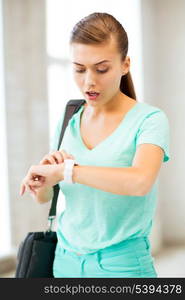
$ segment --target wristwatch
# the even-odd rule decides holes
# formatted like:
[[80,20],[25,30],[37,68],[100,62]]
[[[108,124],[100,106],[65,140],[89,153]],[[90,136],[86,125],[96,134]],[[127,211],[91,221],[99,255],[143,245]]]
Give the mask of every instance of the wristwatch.
[[73,168],[75,165],[79,165],[74,161],[76,160],[70,159],[65,159],[64,162],[64,182],[71,184],[75,184],[74,183],[72,179],[73,172]]

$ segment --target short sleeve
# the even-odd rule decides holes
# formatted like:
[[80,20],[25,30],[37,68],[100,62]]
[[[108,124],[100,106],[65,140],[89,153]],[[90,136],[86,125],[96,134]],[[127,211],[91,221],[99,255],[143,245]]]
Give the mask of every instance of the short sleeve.
[[169,160],[170,156],[170,149],[169,151],[170,144],[169,146],[170,140],[170,136],[169,123],[168,119],[166,115],[163,111],[159,110],[148,115],[147,116],[142,123],[137,133],[136,140],[136,147],[140,144],[147,143],[154,144],[159,146],[163,149],[164,153],[164,157],[163,162],[165,162]]
[[50,151],[57,150],[58,148],[58,144],[61,131],[64,117],[65,112],[63,111],[61,114],[61,116],[58,121],[56,127],[56,128],[52,137],[51,136],[50,145]]

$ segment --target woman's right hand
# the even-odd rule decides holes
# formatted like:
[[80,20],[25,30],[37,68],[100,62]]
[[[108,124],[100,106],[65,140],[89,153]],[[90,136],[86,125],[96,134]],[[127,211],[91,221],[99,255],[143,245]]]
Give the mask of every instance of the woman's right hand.
[[49,164],[58,164],[63,163],[65,159],[75,159],[73,155],[72,154],[68,154],[65,150],[61,150],[59,151],[55,151],[51,152],[43,157],[41,161],[38,163],[42,165]]

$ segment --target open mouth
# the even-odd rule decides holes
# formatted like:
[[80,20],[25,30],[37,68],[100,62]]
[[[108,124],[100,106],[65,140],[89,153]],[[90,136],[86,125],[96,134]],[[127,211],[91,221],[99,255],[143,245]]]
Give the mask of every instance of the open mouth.
[[100,93],[96,92],[86,92],[86,94],[90,100],[94,100],[98,97]]

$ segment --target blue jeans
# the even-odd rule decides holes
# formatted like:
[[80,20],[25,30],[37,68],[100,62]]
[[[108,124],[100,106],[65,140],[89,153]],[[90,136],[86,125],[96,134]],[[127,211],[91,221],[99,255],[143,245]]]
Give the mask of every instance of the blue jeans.
[[103,249],[101,249],[94,253],[88,254],[79,254],[75,252],[72,252],[60,247],[58,242],[56,249],[54,262],[53,269],[54,277],[63,278],[83,278],[81,277],[90,278],[95,278],[99,277],[108,278],[106,277],[112,278],[116,277],[117,278],[138,278],[142,277],[146,278],[151,277],[157,277],[157,275],[153,265],[153,258],[150,251],[150,245],[149,241],[147,237],[140,237],[138,238],[130,239]]

